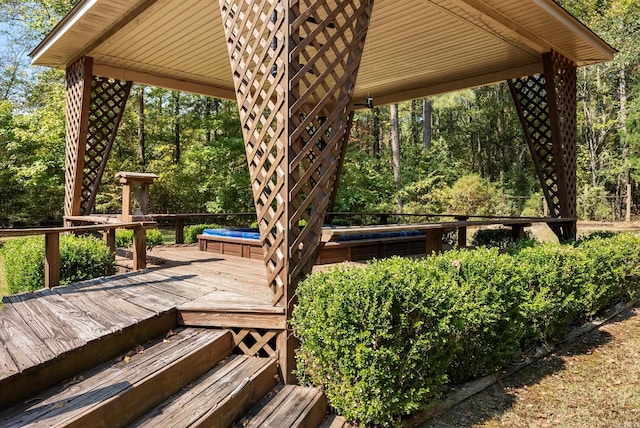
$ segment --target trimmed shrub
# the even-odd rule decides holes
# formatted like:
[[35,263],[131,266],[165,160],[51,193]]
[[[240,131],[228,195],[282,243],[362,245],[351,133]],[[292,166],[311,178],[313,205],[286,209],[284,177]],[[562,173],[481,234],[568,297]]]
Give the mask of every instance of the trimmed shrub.
[[481,248],[474,251],[451,251],[431,260],[439,270],[456,270],[450,274],[454,279],[453,285],[458,289],[454,313],[456,317],[455,332],[456,353],[451,365],[447,371],[450,381],[456,383],[497,371],[512,361],[514,357],[520,353],[520,344],[526,333],[526,322],[520,312],[520,306],[524,297],[524,291],[521,284],[515,284],[510,280],[513,269],[511,257],[499,254],[497,249],[487,249]]
[[211,229],[224,228],[224,226],[217,224],[198,224],[194,225],[184,226],[184,243],[193,243],[197,242],[197,235],[202,234],[204,229]]
[[[62,285],[108,275],[115,273],[115,268],[112,255],[107,246],[99,239],[91,236],[81,237],[67,235],[60,238],[60,284]],[[29,237],[7,241],[2,250],[5,258],[6,275],[9,291],[13,294],[40,289],[44,286],[44,237]]]
[[293,313],[292,324],[301,344],[298,355],[298,377],[323,388],[331,404],[349,420],[366,425],[386,426],[399,424],[403,417],[429,406],[443,391],[448,381],[457,382],[492,373],[505,366],[523,350],[541,341],[550,342],[560,338],[570,324],[587,319],[618,301],[638,296],[640,292],[640,236],[620,234],[608,238],[592,237],[572,245],[540,244],[529,241],[509,247],[503,255],[497,249],[457,250],[420,260],[389,259],[372,263],[363,269],[342,266],[332,271],[311,275],[298,288],[298,305]]
[[[116,248],[127,248],[133,246],[133,241],[134,231],[129,229],[117,229],[116,232]],[[158,245],[163,245],[164,241],[161,232],[157,229],[146,229],[146,241],[148,247],[152,247]]]
[[323,388],[331,404],[348,419],[358,421],[365,425],[390,425],[398,422],[399,418],[417,411],[438,397],[447,380],[446,371],[455,355],[454,302],[458,297],[456,287],[452,287],[451,270],[441,270],[420,262],[395,258],[373,263],[366,269],[351,268],[344,266],[333,271],[310,276],[298,288],[299,305],[294,312],[292,321],[297,335],[301,341],[298,376]]
[[[503,250],[514,243],[512,230],[504,228],[492,228],[490,229],[480,229],[475,232],[472,239],[472,245],[478,247],[499,248]],[[525,234],[525,239],[532,239],[531,233],[527,231]]]

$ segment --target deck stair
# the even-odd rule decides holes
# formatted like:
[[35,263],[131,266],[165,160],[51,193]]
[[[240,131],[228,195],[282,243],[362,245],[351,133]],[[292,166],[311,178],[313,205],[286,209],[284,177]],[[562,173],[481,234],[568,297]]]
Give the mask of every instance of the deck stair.
[[236,428],[318,428],[327,417],[327,401],[324,395],[319,389],[292,385],[278,385],[260,402],[252,409],[237,423]]
[[139,346],[119,358],[77,375],[62,384],[43,391],[19,404],[0,412],[0,427],[24,426],[107,427],[127,426],[133,423],[137,426],[173,426],[197,426],[203,424],[210,426],[229,426],[269,391],[276,383],[276,359],[232,355],[232,334],[226,330],[191,328],[178,328],[144,346]]

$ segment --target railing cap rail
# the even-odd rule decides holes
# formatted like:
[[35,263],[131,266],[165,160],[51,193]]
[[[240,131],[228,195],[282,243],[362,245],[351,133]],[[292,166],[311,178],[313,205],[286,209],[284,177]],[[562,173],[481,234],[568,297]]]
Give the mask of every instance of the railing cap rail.
[[24,236],[33,235],[44,235],[54,233],[69,233],[86,232],[101,231],[122,228],[128,229],[145,228],[155,228],[158,224],[153,221],[139,221],[135,222],[130,222],[108,223],[93,225],[65,227],[43,228],[4,229],[0,229],[0,237]]

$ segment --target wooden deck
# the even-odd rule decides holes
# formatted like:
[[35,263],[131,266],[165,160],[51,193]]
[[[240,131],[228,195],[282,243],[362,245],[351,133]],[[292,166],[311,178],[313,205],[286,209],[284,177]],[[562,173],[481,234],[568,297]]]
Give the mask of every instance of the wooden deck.
[[[66,374],[92,366],[97,358],[105,359],[114,357],[122,348],[164,333],[178,324],[188,324],[189,319],[194,319],[194,325],[272,329],[284,326],[284,311],[280,308],[272,306],[270,290],[266,285],[266,273],[262,261],[203,253],[193,246],[180,247],[160,247],[153,250],[150,255],[162,258],[165,263],[141,271],[3,298],[4,305],[0,312],[0,404],[13,399],[16,377],[23,379],[18,384],[26,396],[33,391],[29,383],[46,375],[55,383],[66,379]],[[11,381],[13,393],[2,387]],[[62,358],[72,352],[77,353],[72,359]],[[178,315],[183,308],[187,320]],[[110,346],[103,346],[107,338]]]

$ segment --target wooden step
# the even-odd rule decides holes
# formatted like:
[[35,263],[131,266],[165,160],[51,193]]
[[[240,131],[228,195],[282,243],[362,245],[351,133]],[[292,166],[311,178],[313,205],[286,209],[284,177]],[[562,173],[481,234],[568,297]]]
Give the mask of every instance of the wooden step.
[[42,392],[32,399],[0,413],[0,426],[93,427],[117,427],[127,425],[175,393],[230,354],[232,347],[232,337],[230,331],[185,328],[177,330],[156,340],[146,348],[140,346],[114,362],[105,363],[61,385]]
[[323,392],[316,388],[287,385],[274,392],[272,397],[267,403],[262,403],[250,411],[248,416],[238,425],[244,427],[283,428],[318,428],[327,416],[327,402]]
[[188,388],[171,397],[147,415],[134,423],[133,427],[228,427],[248,409],[262,398],[276,383],[277,364],[275,358],[260,358],[235,355],[228,358],[222,363],[195,381]]

